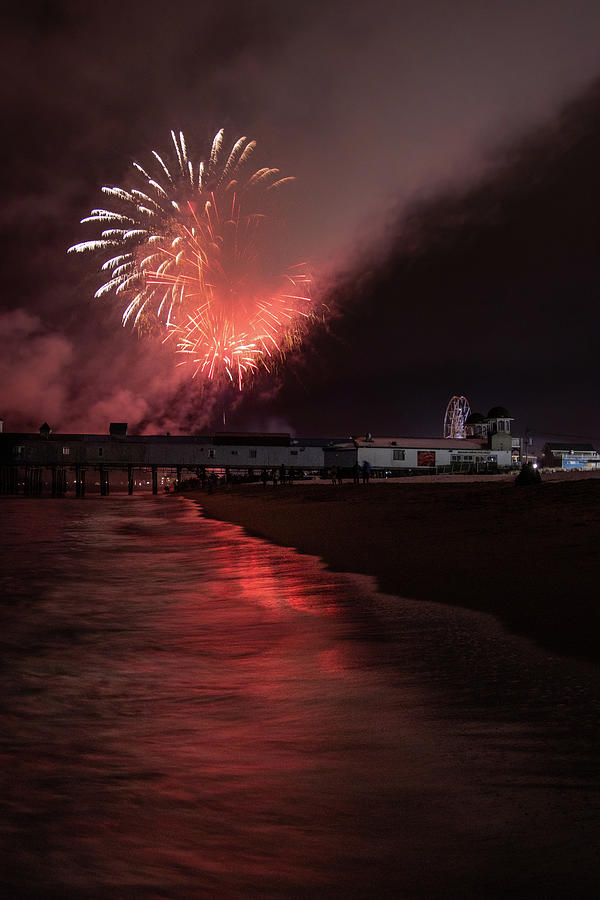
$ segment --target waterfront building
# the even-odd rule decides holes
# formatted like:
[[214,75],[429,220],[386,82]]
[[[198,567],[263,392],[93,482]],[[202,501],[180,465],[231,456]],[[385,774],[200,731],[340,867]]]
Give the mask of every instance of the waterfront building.
[[364,436],[357,438],[296,438],[287,433],[215,433],[200,435],[128,435],[126,423],[111,423],[107,434],[56,434],[45,421],[37,434],[0,432],[0,493],[38,494],[49,489],[56,497],[74,489],[76,496],[84,496],[86,488],[109,494],[111,480],[126,485],[130,493],[142,483],[156,493],[160,486],[180,485],[191,478],[198,478],[203,485],[210,475],[222,476],[227,480],[258,480],[275,471],[293,479],[325,475],[334,466],[343,477],[350,477],[357,466],[367,463],[374,477],[390,477],[411,474],[450,472],[493,472],[514,465],[514,440],[509,432],[512,419],[503,407],[493,407],[486,418],[470,416],[466,428],[471,430],[466,438],[444,439]]
[[488,440],[474,439],[444,439],[389,437],[375,437],[367,435],[326,447],[324,451],[324,466],[336,466],[349,471],[357,465],[362,469],[366,462],[374,475],[382,474],[392,477],[397,475],[422,474],[450,471],[462,472],[467,471],[483,472],[512,467],[512,446],[505,448],[490,447]]
[[563,470],[594,470],[600,468],[600,456],[591,443],[574,443],[567,441],[546,443],[543,448],[543,465],[548,468],[559,468]]

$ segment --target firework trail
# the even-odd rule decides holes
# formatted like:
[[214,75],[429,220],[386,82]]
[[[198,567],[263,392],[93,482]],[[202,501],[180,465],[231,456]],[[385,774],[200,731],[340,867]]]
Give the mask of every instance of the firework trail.
[[280,177],[279,169],[263,168],[245,175],[256,142],[240,137],[226,156],[222,156],[223,129],[214,138],[208,162],[192,163],[183,133],[171,133],[175,154],[173,163],[153,151],[152,167],[133,163],[139,188],[102,187],[102,192],[110,198],[112,209],[94,209],[81,222],[102,226],[100,237],[71,246],[69,252],[102,251],[106,257],[101,267],[107,279],[95,293],[96,299],[111,294],[123,301],[123,325],[131,324],[141,333],[160,330],[165,341],[173,341],[182,362],[192,363],[194,372],[214,381],[225,377],[239,388],[261,367],[269,369],[300,341],[305,326],[312,315],[311,280],[305,263],[283,268],[273,261],[270,243],[276,222],[268,214],[270,197],[292,177]]

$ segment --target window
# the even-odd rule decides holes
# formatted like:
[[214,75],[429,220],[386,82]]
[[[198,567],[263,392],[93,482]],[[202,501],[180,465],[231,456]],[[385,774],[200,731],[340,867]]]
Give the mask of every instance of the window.
[[231,453],[231,455],[238,455],[238,451],[236,450],[232,450]]
[[257,453],[256,449],[251,449],[249,452],[249,457],[251,458],[255,458],[257,457]]
[[65,447],[63,446],[62,450],[62,454],[65,455],[69,455],[70,453],[70,449],[69,447]]
[[209,458],[214,459],[215,457],[215,450],[213,449],[209,449],[208,454]]
[[22,445],[17,445],[13,447],[13,455],[18,458],[22,458],[24,455],[24,446]]
[[498,423],[498,431],[504,431],[505,429],[505,424],[504,420],[499,420]]
[[98,457],[102,457],[103,455],[103,449],[104,448],[100,447],[98,449]]
[[393,451],[393,459],[394,461],[399,460],[405,460],[405,450],[395,449]]
[[298,455],[298,451],[296,450],[291,450],[290,453],[291,456],[296,456]]

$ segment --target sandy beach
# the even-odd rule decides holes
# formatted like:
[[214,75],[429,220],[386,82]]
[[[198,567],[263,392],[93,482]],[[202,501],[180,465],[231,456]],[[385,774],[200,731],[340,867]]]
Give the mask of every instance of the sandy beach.
[[323,559],[331,569],[373,575],[383,593],[455,605],[494,614],[512,631],[530,638],[551,651],[598,662],[599,607],[598,602],[598,549],[600,538],[600,479],[571,476],[566,479],[549,477],[540,486],[516,488],[513,479],[452,480],[406,479],[396,482],[372,482],[368,485],[317,483],[280,486],[242,485],[215,492],[186,492],[199,503],[208,517],[237,523],[253,534]]

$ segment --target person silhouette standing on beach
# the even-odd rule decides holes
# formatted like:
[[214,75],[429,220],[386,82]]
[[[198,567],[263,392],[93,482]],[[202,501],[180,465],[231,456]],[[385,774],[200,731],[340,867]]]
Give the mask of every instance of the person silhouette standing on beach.
[[368,484],[371,472],[371,467],[369,462],[365,460],[362,467],[362,472],[363,484]]

